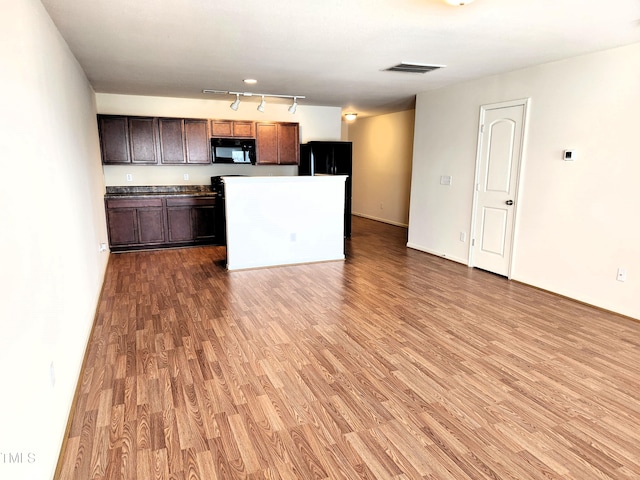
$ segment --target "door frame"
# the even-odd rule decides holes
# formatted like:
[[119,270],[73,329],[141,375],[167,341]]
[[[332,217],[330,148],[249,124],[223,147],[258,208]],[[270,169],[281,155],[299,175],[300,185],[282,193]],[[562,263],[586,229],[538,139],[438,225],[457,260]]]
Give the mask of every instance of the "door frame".
[[516,186],[514,198],[513,221],[513,227],[511,233],[511,247],[507,277],[510,281],[512,277],[516,247],[516,235],[519,213],[519,203],[520,193],[525,163],[528,126],[531,97],[521,99],[481,105],[478,124],[478,136],[473,189],[469,247],[468,262],[468,266],[472,268],[475,266],[474,255],[476,232],[475,233],[478,204],[478,199],[479,171],[481,160],[484,121],[487,110],[517,106],[523,106],[523,120],[518,173],[516,180]]

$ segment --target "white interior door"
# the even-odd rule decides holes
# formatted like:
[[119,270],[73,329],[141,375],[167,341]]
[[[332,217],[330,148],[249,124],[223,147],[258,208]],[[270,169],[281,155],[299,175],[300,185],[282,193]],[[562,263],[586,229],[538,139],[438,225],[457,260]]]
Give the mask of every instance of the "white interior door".
[[518,183],[522,155],[527,103],[527,99],[499,104],[481,106],[479,149],[476,168],[476,184],[473,233],[470,259],[472,266],[510,277]]

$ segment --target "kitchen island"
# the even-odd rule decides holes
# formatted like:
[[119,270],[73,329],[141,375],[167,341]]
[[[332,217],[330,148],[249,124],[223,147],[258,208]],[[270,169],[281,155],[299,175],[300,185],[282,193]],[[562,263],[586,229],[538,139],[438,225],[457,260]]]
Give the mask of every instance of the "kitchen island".
[[337,260],[344,260],[344,204],[346,175],[312,176],[224,177],[226,230],[227,244],[227,269],[234,270]]

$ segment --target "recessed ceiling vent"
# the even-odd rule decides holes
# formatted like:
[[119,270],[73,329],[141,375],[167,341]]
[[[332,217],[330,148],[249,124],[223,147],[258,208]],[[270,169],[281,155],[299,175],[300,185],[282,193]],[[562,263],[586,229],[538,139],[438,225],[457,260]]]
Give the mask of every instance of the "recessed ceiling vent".
[[401,72],[414,73],[422,73],[422,74],[436,70],[445,67],[444,65],[436,65],[411,63],[407,63],[403,62],[391,67],[384,70],[387,71]]

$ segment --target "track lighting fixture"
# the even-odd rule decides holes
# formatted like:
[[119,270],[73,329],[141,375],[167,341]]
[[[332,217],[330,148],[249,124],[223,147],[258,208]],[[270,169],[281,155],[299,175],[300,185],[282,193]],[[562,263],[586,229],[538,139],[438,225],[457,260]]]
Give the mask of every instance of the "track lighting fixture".
[[294,96],[292,105],[288,108],[289,113],[294,114],[296,113],[297,105],[297,97],[295,97]]
[[292,104],[289,106],[288,110],[291,114],[295,114],[298,104],[297,100],[306,98],[305,96],[295,95],[268,94],[247,92],[226,91],[209,89],[205,89],[201,92],[207,94],[231,95],[235,95],[236,99],[230,104],[230,108],[235,111],[238,110],[240,102],[240,96],[246,97],[259,96],[261,97],[261,101],[257,109],[261,112],[264,112],[266,104],[265,97],[278,98],[288,98],[293,100]]
[[231,109],[237,112],[240,102],[239,94],[236,94],[236,99],[230,106]]

